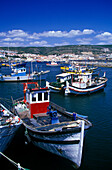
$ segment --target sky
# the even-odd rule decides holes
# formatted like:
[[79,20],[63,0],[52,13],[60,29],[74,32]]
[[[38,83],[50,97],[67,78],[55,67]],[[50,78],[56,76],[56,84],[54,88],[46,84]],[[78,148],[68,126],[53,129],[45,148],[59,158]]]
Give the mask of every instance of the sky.
[[4,0],[0,2],[0,46],[3,47],[31,47],[29,46],[38,47],[43,47],[45,46],[50,47],[66,45],[103,45],[112,44],[112,11],[111,13],[112,1],[110,0],[52,0]]

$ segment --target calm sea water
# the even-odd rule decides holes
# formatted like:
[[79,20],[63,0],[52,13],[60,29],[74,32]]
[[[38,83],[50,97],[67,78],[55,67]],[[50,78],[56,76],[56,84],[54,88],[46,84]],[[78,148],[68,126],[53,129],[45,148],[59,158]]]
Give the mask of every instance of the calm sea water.
[[[88,115],[89,120],[95,125],[90,129],[89,129],[85,137],[81,167],[78,169],[83,170],[108,170],[112,169],[112,68],[101,68],[103,74],[104,70],[108,79],[107,86],[103,91],[93,94],[89,96],[64,96],[60,94],[51,94],[51,101],[52,101],[64,107],[69,111],[74,111],[80,114]],[[24,127],[20,128],[8,149],[5,152],[5,154],[18,163],[18,162],[25,168],[33,170],[47,169],[52,170],[68,170],[66,169],[72,170],[74,169],[71,164],[64,160],[59,157],[35,147],[31,144],[25,145],[24,140]],[[9,100],[6,100],[8,104],[11,100],[11,95],[15,99],[23,96],[23,85],[20,83],[0,83],[0,98],[5,98]],[[33,66],[34,70],[38,69],[43,70],[49,69],[50,71],[46,79],[50,81],[55,81],[55,75],[61,72],[59,67],[46,67],[45,63],[39,64],[37,68],[34,62]],[[0,169],[4,170],[8,169],[9,170],[15,170],[16,168],[9,162],[5,158],[1,158],[0,162],[1,168]],[[1,72],[6,74],[11,71],[7,68],[2,68]],[[29,70],[30,62],[27,65],[27,71]]]

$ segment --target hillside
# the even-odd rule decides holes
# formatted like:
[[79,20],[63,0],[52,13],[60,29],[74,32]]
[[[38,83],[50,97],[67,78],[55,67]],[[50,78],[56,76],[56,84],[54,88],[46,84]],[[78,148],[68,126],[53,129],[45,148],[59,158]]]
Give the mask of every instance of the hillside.
[[[98,45],[100,46],[96,45],[67,45],[69,46],[65,46],[49,47],[10,47],[9,50],[11,51],[15,51],[19,53],[30,53],[44,55],[50,55],[54,54],[58,55],[66,53],[70,53],[81,54],[81,52],[88,52],[90,51],[94,53],[92,54],[100,54],[102,53],[104,48],[108,48],[109,50],[108,54],[109,53],[112,53],[112,45]],[[8,47],[0,47],[0,50],[8,50]]]

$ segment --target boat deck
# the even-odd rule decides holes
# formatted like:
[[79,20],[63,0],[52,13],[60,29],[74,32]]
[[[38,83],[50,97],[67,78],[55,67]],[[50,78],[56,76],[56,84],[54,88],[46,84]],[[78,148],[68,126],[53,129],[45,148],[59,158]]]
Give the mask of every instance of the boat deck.
[[[71,120],[67,121],[68,120],[55,124],[50,124],[50,120],[48,124],[47,121],[48,120],[50,119],[43,119],[47,116],[43,117],[45,116],[43,116],[38,117],[41,119],[37,120],[33,118],[31,119],[27,118],[23,119],[23,121],[26,125],[28,129],[32,129],[32,130],[40,132],[38,131],[40,131],[44,133],[45,131],[49,133],[50,131],[50,133],[54,132],[52,133],[60,131],[64,130],[63,131],[63,132],[67,130],[71,131],[75,131],[76,133],[80,131],[81,130],[80,127],[80,122],[79,120],[75,121],[69,121]],[[48,118],[48,116],[46,117]]]

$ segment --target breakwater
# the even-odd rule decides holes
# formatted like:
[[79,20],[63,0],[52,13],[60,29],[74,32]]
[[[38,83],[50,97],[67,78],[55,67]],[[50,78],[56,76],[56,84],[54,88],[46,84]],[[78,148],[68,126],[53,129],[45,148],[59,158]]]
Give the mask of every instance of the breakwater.
[[105,61],[107,60],[101,61],[92,61],[88,60],[90,61],[75,61],[79,64],[84,65],[91,65],[89,66],[93,65],[91,66],[104,67],[110,67],[111,69],[112,65],[112,61]]

